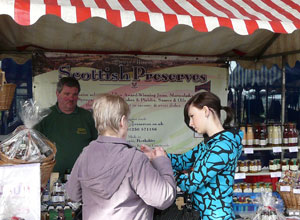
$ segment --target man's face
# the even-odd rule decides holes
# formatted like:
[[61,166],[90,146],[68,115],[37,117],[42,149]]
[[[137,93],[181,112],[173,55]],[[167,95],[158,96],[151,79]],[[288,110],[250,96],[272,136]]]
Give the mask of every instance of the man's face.
[[68,114],[72,113],[75,109],[77,104],[78,98],[78,88],[75,87],[63,86],[63,88],[61,92],[60,93],[56,92],[58,105],[60,110],[65,113]]

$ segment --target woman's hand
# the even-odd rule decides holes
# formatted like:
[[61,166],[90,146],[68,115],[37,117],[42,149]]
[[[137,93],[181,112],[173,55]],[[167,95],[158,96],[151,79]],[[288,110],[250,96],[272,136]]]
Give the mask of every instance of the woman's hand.
[[155,147],[155,149],[153,149],[146,145],[141,145],[140,149],[144,152],[149,159],[151,161],[157,157],[162,156],[163,156],[167,157],[166,153],[162,147]]

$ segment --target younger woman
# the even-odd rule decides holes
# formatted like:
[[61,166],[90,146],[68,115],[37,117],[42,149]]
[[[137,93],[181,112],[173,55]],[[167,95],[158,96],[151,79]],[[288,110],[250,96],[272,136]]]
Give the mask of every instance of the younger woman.
[[[227,114],[224,124],[229,125],[233,115],[230,108],[221,106],[219,97],[210,92],[202,92],[193,96],[186,104],[184,110],[185,122],[191,129],[200,134],[204,134],[205,139],[193,149],[181,155],[167,154],[171,160],[173,168],[177,171],[177,185],[185,192],[191,195],[193,208],[199,211],[201,220],[234,220],[235,218],[232,208],[232,201],[234,178],[235,170],[237,165],[237,161],[242,151],[242,142],[243,133],[235,129],[231,129],[225,130],[220,120],[220,111],[225,110]],[[185,170],[193,170],[187,175],[179,173]]]

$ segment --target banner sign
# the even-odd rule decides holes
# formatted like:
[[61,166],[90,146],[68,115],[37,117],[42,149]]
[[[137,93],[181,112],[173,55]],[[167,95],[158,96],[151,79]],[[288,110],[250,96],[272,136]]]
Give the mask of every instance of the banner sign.
[[87,109],[91,108],[92,100],[97,94],[106,93],[116,94],[122,96],[130,106],[131,110],[131,114],[130,118],[134,124],[129,128],[127,140],[137,147],[142,144],[146,144],[150,146],[163,146],[168,152],[177,153],[182,153],[192,148],[201,141],[201,135],[194,134],[184,123],[183,109],[187,100],[199,91],[204,90],[211,91],[220,97],[222,101],[222,105],[226,105],[227,101],[227,93],[226,89],[227,81],[227,68],[222,68],[205,66],[194,58],[190,58],[170,56],[147,56],[115,55],[71,54],[46,53],[42,55],[36,54],[33,58],[34,77],[33,81],[34,87],[34,98],[41,107],[49,107],[56,103],[56,84],[60,77],[72,76],[79,80],[81,87],[80,98],[78,105]]

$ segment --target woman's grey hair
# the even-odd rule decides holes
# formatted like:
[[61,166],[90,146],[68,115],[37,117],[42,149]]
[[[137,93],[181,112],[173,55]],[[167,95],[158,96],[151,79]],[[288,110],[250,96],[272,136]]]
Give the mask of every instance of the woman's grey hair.
[[130,113],[130,109],[129,106],[123,98],[117,95],[107,94],[100,94],[94,99],[93,106],[93,116],[95,121],[96,129],[97,129],[99,134],[103,135],[105,131],[111,130],[117,133],[119,131],[119,127],[122,116],[124,116],[128,119]]

